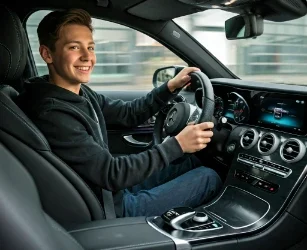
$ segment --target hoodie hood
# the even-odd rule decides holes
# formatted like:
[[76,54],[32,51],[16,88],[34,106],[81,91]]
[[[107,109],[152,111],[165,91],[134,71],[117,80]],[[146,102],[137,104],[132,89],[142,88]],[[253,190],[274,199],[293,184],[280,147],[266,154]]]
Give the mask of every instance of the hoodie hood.
[[65,101],[74,102],[84,102],[83,94],[82,85],[81,86],[79,95],[76,94],[68,90],[58,86],[49,82],[49,75],[43,75],[45,76],[35,77],[31,78],[25,81],[25,94],[28,95],[33,96],[36,101],[41,100],[47,98],[54,98]]

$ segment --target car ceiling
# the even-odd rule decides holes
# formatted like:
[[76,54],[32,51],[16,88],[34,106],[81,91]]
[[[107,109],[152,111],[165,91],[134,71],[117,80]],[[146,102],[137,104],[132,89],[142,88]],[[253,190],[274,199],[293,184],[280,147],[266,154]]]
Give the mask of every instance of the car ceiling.
[[[32,8],[36,9],[41,8],[53,9],[58,8],[82,8],[87,10],[93,15],[101,16],[101,14],[112,19],[112,15],[118,18],[122,15],[127,17],[125,18],[141,18],[144,22],[145,20],[160,21],[167,21],[182,16],[198,12],[217,7],[226,11],[237,13],[254,13],[259,14],[265,18],[263,19],[274,21],[286,21],[300,17],[307,14],[306,1],[300,0],[293,0],[289,1],[281,0],[76,0],[72,1],[54,0],[42,0],[39,2],[36,0],[27,0],[27,8],[21,7],[17,0],[5,0],[1,2],[18,12],[21,12]],[[226,5],[227,1],[232,4]]]

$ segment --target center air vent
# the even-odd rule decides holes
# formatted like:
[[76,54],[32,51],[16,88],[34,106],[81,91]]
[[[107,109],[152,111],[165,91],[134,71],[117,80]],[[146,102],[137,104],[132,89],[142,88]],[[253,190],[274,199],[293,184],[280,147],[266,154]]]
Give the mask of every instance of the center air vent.
[[279,144],[279,140],[275,134],[271,133],[264,133],[260,139],[258,143],[258,151],[263,155],[268,155],[274,152],[277,148]]
[[294,138],[292,138],[285,140],[280,149],[280,154],[282,159],[286,162],[291,163],[296,162],[302,159],[305,154],[306,150],[306,148],[304,144],[299,140]]
[[241,145],[244,149],[249,149],[253,147],[256,143],[259,137],[259,135],[257,131],[253,129],[247,129],[243,134],[240,141]]

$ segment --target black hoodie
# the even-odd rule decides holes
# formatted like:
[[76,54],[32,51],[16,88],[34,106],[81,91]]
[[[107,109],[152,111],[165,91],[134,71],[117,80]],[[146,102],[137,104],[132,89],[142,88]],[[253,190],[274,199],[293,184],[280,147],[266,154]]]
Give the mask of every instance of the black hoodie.
[[176,159],[183,155],[182,149],[175,138],[173,137],[147,151],[141,153],[118,157],[113,157],[108,149],[108,142],[106,124],[113,124],[131,127],[141,124],[156,113],[170,100],[176,96],[168,90],[167,84],[154,89],[144,97],[128,102],[124,102],[120,100],[112,100],[91,90],[88,86],[81,84],[79,95],[48,82],[48,76],[29,79],[25,84],[25,92],[20,95],[17,101],[19,105],[42,132],[47,139],[53,152],[78,173],[90,186],[101,201],[101,188],[116,192],[144,181],[156,170],[160,170]]

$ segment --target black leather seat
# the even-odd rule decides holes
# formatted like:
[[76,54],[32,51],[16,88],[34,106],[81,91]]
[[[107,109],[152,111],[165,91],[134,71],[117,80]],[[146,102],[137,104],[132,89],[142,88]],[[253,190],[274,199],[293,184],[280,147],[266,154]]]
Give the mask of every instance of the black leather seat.
[[9,84],[14,81],[21,79],[26,65],[28,42],[25,32],[17,15],[4,6],[0,6],[0,24],[2,24],[0,34],[0,53],[1,57],[0,74],[0,142],[22,163],[33,178],[38,189],[44,211],[63,226],[78,223],[88,222],[94,220],[105,219],[104,212],[97,198],[91,190],[81,178],[61,160],[52,153],[47,141],[43,135],[38,129],[14,102],[14,98],[19,94]]
[[35,185],[32,178],[22,165],[0,142],[0,218],[1,225],[0,228],[0,249],[7,250],[12,249],[16,250],[19,249],[32,250],[36,249],[53,250],[57,249],[70,250],[83,250],[82,246],[74,239],[56,222],[43,212]]

